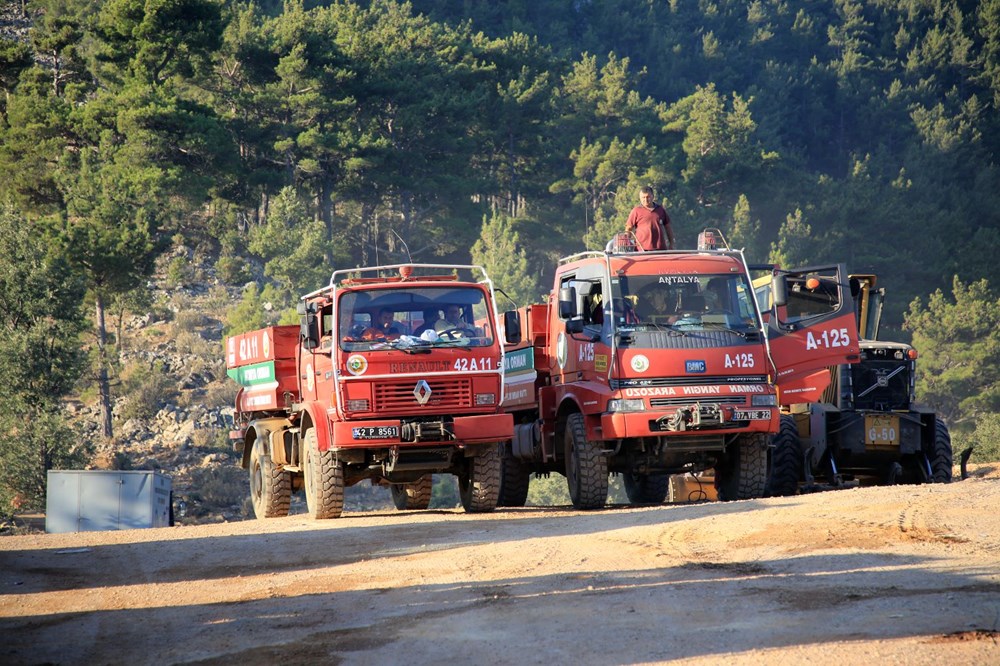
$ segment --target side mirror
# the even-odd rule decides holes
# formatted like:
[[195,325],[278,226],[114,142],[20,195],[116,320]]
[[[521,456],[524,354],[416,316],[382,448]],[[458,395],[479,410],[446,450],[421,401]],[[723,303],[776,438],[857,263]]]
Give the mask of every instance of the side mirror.
[[319,345],[319,330],[316,324],[316,308],[311,304],[299,303],[299,314],[301,315],[299,319],[299,336],[302,340],[302,345],[303,349],[316,349]]
[[578,319],[571,319],[566,322],[566,332],[569,334],[579,334],[583,332],[584,328],[584,323],[582,319],[576,318]]
[[559,317],[562,319],[572,319],[578,315],[577,308],[576,290],[574,286],[560,289],[559,294]]
[[776,275],[772,277],[771,293],[773,306],[778,307],[785,306],[787,303],[787,283],[785,275]]
[[520,314],[516,311],[507,311],[503,313],[503,319],[505,338],[506,344],[519,344],[522,340]]

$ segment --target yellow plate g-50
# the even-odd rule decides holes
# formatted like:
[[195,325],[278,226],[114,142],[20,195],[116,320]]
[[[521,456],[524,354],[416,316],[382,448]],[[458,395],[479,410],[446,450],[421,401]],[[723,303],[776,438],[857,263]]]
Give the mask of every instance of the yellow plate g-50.
[[870,414],[865,416],[865,441],[866,445],[878,446],[899,446],[899,438],[900,432],[899,421],[899,417],[894,415],[872,415]]

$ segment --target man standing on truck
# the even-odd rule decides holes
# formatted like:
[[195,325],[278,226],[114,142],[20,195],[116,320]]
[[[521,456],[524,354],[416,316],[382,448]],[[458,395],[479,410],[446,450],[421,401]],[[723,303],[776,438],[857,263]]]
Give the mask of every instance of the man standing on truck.
[[634,233],[638,243],[644,251],[674,249],[674,238],[669,216],[661,205],[653,200],[654,194],[653,189],[648,186],[642,186],[639,191],[640,205],[631,210],[625,226],[625,231]]

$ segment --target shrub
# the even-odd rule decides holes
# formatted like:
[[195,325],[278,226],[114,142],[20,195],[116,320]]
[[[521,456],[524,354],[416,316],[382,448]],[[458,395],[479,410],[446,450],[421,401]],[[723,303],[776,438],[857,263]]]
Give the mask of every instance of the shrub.
[[204,468],[198,468],[191,473],[191,482],[188,496],[199,504],[201,510],[210,511],[215,511],[234,506],[240,505],[249,494],[248,478],[244,470],[235,465]]
[[192,281],[194,274],[187,256],[183,255],[179,255],[170,260],[166,272],[166,286],[171,289],[181,287]]
[[975,428],[972,433],[964,434],[952,433],[952,442],[956,461],[958,461],[960,452],[972,445],[974,448],[969,462],[979,463],[1000,462],[1000,414],[990,413],[982,416],[977,419]]
[[167,375],[161,362],[156,362],[151,366],[141,363],[130,364],[122,373],[123,393],[128,396],[126,404],[121,413],[121,419],[126,420],[130,419],[149,420],[169,401],[177,396],[176,382]]
[[243,284],[251,280],[253,276],[245,259],[236,256],[223,254],[217,261],[215,266],[219,279],[223,282],[229,284]]

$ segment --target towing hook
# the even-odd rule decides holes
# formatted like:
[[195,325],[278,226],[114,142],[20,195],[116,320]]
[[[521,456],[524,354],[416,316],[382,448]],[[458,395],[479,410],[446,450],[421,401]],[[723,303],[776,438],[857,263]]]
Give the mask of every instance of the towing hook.
[[694,420],[692,409],[688,407],[678,408],[673,414],[663,416],[656,420],[659,429],[674,432],[687,430],[687,425],[692,423]]

